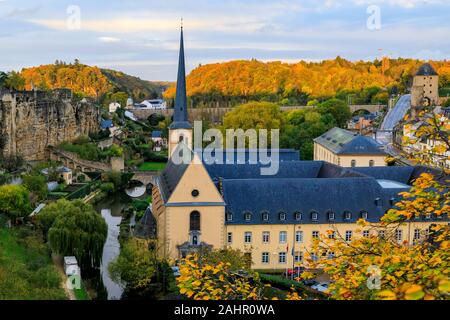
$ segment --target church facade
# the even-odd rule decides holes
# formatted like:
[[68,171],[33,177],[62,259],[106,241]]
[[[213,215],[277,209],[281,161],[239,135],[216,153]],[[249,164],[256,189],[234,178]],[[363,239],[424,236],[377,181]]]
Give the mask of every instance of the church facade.
[[[372,235],[355,224],[360,218],[377,223],[385,212],[394,206],[399,197],[399,192],[410,190],[412,181],[428,169],[424,167],[364,167],[346,168],[324,161],[300,161],[298,152],[294,150],[279,150],[278,171],[275,175],[261,175],[261,168],[267,165],[248,161],[256,150],[241,151],[246,161],[236,163],[235,158],[211,163],[204,161],[201,150],[193,150],[192,127],[187,119],[187,109],[184,64],[183,34],[182,33],[174,119],[169,129],[169,162],[157,178],[152,193],[153,197],[152,210],[157,226],[157,247],[159,255],[170,260],[177,260],[191,253],[207,248],[232,248],[242,250],[251,261],[253,269],[280,269],[303,265],[305,256],[313,240],[330,230],[350,241],[356,237]],[[399,227],[394,234],[397,241],[411,243],[421,240],[432,223],[448,223],[447,220],[427,215],[411,221]],[[181,152],[185,161],[174,160]],[[373,236],[389,236],[377,234]]]

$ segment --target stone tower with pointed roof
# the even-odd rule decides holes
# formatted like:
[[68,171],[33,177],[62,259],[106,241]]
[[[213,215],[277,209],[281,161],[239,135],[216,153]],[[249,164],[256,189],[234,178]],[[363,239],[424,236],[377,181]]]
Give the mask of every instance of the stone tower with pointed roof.
[[413,85],[411,91],[411,108],[413,117],[415,117],[415,113],[429,106],[433,105],[437,105],[439,102],[438,84],[439,78],[437,73],[434,69],[429,63],[425,63],[420,67],[413,80]]
[[186,87],[185,70],[184,43],[183,36],[183,26],[181,26],[180,46],[179,57],[177,81],[175,103],[173,118],[173,122],[169,127],[169,156],[171,156],[177,145],[181,142],[185,143],[192,150],[192,126],[188,120]]

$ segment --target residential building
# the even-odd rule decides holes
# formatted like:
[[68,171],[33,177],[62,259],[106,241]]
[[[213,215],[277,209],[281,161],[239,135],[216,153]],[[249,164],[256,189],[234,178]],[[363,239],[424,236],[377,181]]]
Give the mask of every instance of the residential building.
[[385,160],[387,155],[381,148],[380,144],[370,137],[364,136],[340,128],[334,127],[314,140],[314,160],[321,161],[326,161],[330,163],[345,167],[363,167],[386,166]]

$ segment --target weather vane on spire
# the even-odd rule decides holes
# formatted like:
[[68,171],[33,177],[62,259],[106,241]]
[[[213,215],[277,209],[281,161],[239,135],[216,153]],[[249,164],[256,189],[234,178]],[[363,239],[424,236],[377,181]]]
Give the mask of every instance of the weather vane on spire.
[[181,28],[183,28],[183,18],[181,16]]

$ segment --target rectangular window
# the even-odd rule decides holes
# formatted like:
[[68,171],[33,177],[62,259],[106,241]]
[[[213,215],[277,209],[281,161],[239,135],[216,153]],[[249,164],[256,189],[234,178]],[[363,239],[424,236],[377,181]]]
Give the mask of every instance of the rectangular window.
[[315,253],[311,253],[311,257],[312,261],[316,262],[317,260],[318,262],[318,255]]
[[396,241],[399,243],[401,243],[403,238],[403,234],[402,230],[398,229],[395,232]]
[[270,239],[270,232],[268,231],[263,231],[262,234],[262,242],[265,243],[269,243]]
[[244,242],[247,243],[251,243],[252,241],[252,232],[245,232],[244,235]]
[[282,243],[286,243],[287,241],[287,232],[285,231],[280,231],[279,236],[279,242]]
[[330,231],[328,234],[328,238],[331,239],[335,239],[336,235],[336,231]]
[[301,263],[303,259],[303,254],[301,252],[297,251],[295,252],[294,253],[294,262],[297,263]]
[[380,230],[379,232],[378,230],[378,234],[379,238],[384,239],[385,237],[385,231],[384,230]]
[[232,232],[228,232],[227,235],[227,241],[230,245],[232,242]]
[[333,252],[328,252],[327,255],[328,260],[329,259],[333,259],[335,257],[335,253]]
[[268,264],[269,262],[269,253],[267,252],[262,252],[262,263],[264,264]]
[[364,230],[363,233],[363,237],[369,237],[369,230]]
[[279,263],[281,264],[285,264],[286,262],[286,252],[279,252]]
[[295,241],[298,243],[302,243],[303,241],[303,231],[296,231],[295,234]]
[[421,237],[421,230],[419,229],[415,229],[414,232],[414,238],[415,240],[419,240]]
[[349,242],[350,240],[351,242],[352,236],[352,231],[349,230],[345,232],[345,241]]
[[421,230],[419,229],[415,229],[414,232],[413,240],[413,244],[417,244],[420,241],[421,237]]
[[312,238],[317,239],[315,238],[319,238],[319,231],[312,231]]

